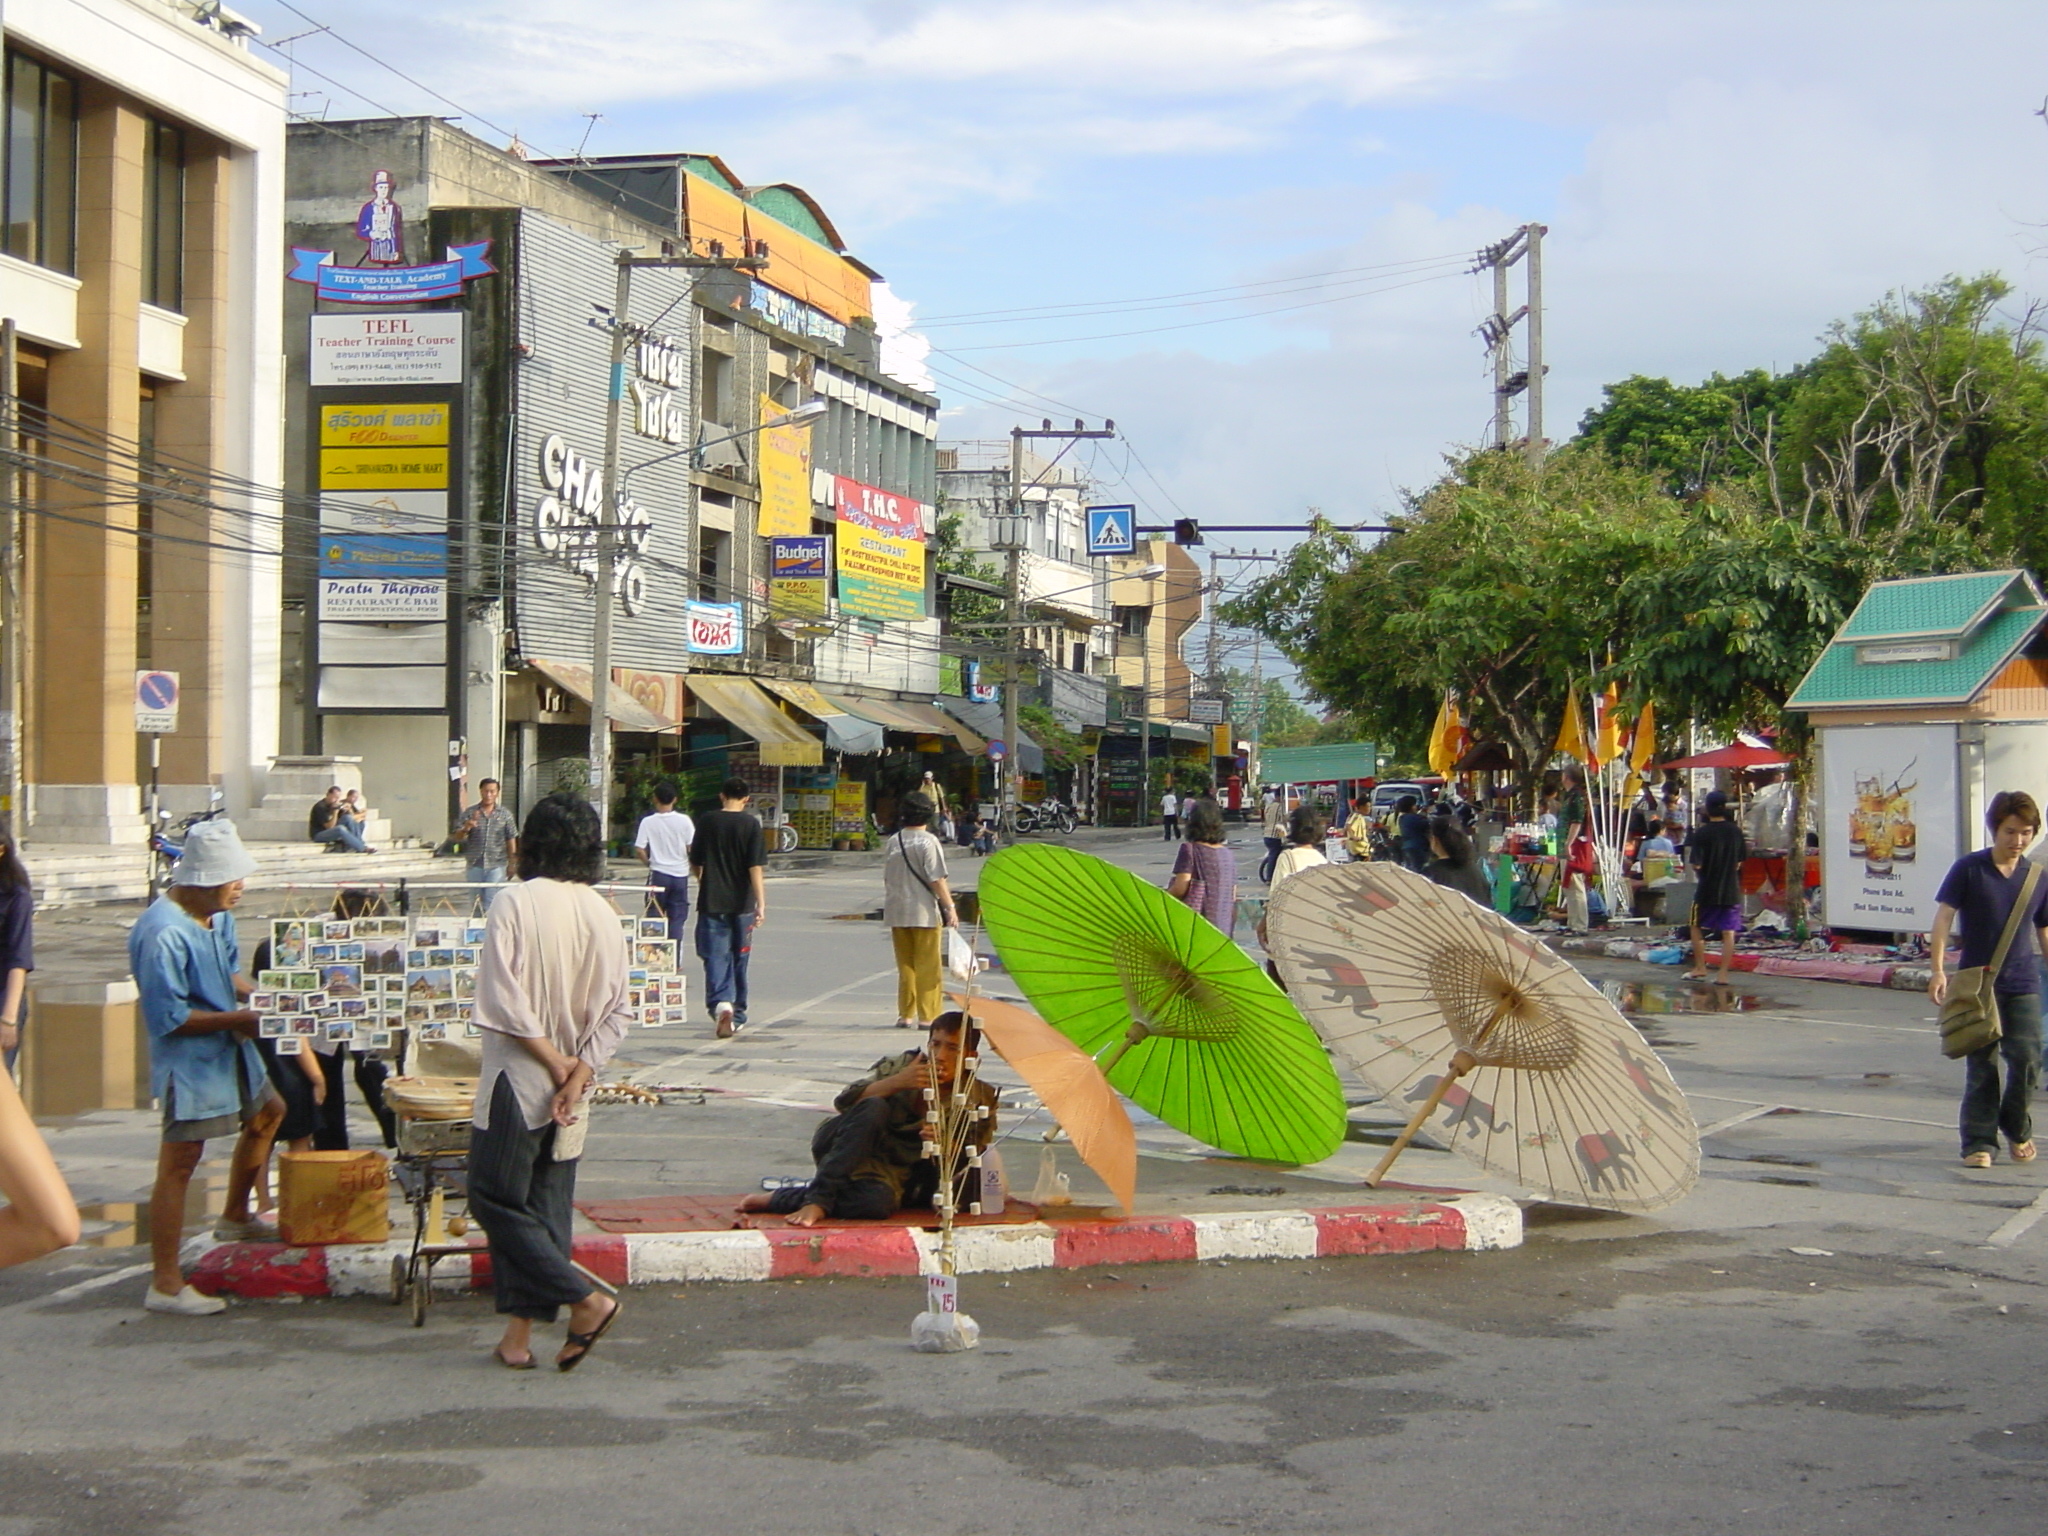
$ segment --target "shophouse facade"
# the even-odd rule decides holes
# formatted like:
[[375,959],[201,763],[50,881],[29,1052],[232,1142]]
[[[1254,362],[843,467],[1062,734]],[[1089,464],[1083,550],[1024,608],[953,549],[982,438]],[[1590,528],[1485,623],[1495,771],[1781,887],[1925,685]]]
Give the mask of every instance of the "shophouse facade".
[[[838,782],[872,783],[891,743],[959,724],[929,708],[938,673],[929,553],[934,398],[888,378],[877,368],[866,270],[845,254],[824,215],[797,188],[744,188],[714,156],[670,155],[557,164],[524,160],[434,118],[303,124],[293,129],[289,239],[300,276],[288,297],[288,472],[321,500],[321,524],[287,593],[299,661],[288,706],[298,754],[360,757],[371,795],[402,833],[438,837],[458,799],[485,775],[502,779],[520,807],[555,787],[585,787],[609,368],[623,252],[647,262],[629,273],[611,663],[618,810],[654,775],[747,774],[817,842],[856,817]],[[776,428],[774,421],[812,400],[824,402],[813,426]]]
[[280,533],[301,510],[280,497],[281,267],[275,237],[282,220],[288,80],[249,52],[250,27],[222,8],[151,0],[11,0],[5,9],[5,229],[0,251],[0,310],[14,334],[13,376],[0,382],[19,405],[19,592],[1,759],[19,742],[5,793],[20,792],[24,845],[37,859],[97,849],[140,866],[146,837],[140,786],[147,774],[147,738],[137,736],[137,670],[174,672],[181,686],[175,730],[161,739],[161,790],[169,806],[203,805],[216,785],[238,810],[260,797],[277,737]]

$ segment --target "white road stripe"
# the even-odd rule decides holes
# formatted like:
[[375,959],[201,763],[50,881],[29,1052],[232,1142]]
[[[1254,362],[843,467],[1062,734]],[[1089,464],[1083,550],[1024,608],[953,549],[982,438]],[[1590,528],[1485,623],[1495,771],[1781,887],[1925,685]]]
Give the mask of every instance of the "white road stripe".
[[1713,1135],[1772,1113],[1780,1106],[1774,1104],[1752,1108],[1700,1128],[1698,1133],[1702,1138]]
[[1949,1129],[1953,1128],[1953,1121],[1935,1121],[1786,1103],[1768,1103],[1715,1094],[1685,1090],[1689,1098],[1702,1099],[1748,1105],[1765,1110],[1782,1109],[1802,1113]]
[[1987,1241],[1989,1246],[1997,1248],[2010,1247],[2048,1212],[2048,1190],[2044,1190],[2029,1206],[2016,1213],[1998,1228]]
[[37,1309],[71,1299],[149,1273],[153,1267],[149,1262],[122,1267],[26,1301],[15,1303],[0,1309],[1,1314]]
[[1890,1026],[1779,1013],[1751,1012],[1726,1015],[1733,1019],[1756,1019],[1812,1025],[1818,1027],[1859,1029],[1869,1031],[1909,1033],[1927,1035],[1939,1033],[1937,1029],[1923,1026]]

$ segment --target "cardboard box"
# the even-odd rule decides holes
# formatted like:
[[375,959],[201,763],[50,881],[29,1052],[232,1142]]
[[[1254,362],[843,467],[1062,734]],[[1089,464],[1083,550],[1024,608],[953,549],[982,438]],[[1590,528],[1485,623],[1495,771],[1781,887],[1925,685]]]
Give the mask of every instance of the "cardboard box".
[[387,1159],[377,1151],[336,1151],[286,1152],[280,1157],[279,1225],[282,1241],[293,1245],[385,1242],[390,1236],[388,1197],[389,1171]]

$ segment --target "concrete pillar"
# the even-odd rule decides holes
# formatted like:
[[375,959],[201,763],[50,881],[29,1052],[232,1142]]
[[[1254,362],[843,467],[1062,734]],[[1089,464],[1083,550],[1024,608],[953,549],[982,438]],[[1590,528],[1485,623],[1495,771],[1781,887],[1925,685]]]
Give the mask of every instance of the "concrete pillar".
[[[153,665],[180,674],[181,705],[178,731],[163,742],[162,780],[168,805],[200,808],[224,769],[223,653],[228,631],[224,609],[225,556],[208,544],[249,542],[245,526],[208,505],[227,498],[202,486],[189,500],[171,492],[154,496],[153,598],[151,643]],[[183,381],[159,383],[156,396],[156,447],[163,462],[213,468],[224,461],[221,403],[226,393],[231,233],[230,161],[194,134],[188,150],[185,205]]]
[[49,477],[41,485],[50,515],[37,518],[30,551],[34,607],[29,752],[31,836],[42,842],[122,844],[145,840],[137,788],[132,696],[136,651],[136,517],[132,467],[120,465],[118,454],[132,451],[139,432],[138,314],[141,288],[143,171],[147,119],[90,81],[82,86],[77,209],[80,349],[54,356],[48,373],[53,432],[81,440],[52,443],[50,458],[77,473],[77,484]]

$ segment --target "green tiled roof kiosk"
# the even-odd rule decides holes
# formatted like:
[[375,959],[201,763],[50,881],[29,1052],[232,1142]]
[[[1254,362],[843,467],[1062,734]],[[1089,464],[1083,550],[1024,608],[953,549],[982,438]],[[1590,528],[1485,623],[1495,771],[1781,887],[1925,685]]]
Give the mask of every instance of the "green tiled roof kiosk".
[[1870,587],[1788,702],[1808,715],[1816,731],[1818,767],[1814,825],[1819,837],[1826,922],[1832,927],[1922,933],[1934,922],[1934,893],[1953,859],[1986,843],[1981,816],[1992,793],[2019,788],[2048,801],[2048,607],[2029,573],[2009,570],[1886,581]]

